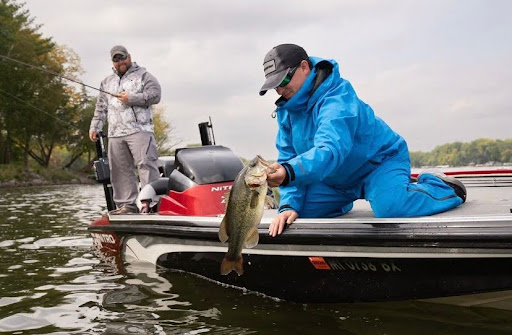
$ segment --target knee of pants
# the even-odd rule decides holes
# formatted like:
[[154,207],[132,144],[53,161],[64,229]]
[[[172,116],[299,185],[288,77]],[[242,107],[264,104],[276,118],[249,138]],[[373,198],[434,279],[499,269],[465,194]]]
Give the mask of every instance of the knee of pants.
[[137,165],[137,169],[138,167],[139,171],[141,170],[146,170],[150,171],[154,170],[158,171],[158,165],[157,160],[149,161],[151,160],[146,160]]
[[405,217],[409,216],[407,209],[405,202],[398,192],[393,191],[389,191],[381,194],[371,201],[371,206],[375,216],[378,218]]

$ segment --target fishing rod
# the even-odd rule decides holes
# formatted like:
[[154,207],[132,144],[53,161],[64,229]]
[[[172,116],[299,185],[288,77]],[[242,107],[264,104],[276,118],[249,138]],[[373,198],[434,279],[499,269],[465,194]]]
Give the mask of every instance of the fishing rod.
[[82,82],[75,80],[59,74],[53,71],[48,70],[41,67],[36,66],[16,59],[11,58],[6,56],[0,55],[1,60],[2,59],[11,61],[37,70],[48,73],[53,75],[67,80],[84,86],[112,96],[117,97],[117,95],[100,89],[86,84]]

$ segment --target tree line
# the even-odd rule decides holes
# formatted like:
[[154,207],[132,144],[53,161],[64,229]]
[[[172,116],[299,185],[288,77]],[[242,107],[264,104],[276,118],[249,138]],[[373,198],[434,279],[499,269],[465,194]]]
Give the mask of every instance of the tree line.
[[[79,77],[83,72],[80,62],[80,58],[72,49],[54,42],[51,37],[45,37],[40,31],[41,25],[37,24],[24,4],[11,0],[0,0],[0,57],[0,77],[0,164],[20,164],[26,166],[33,162],[44,167],[52,166],[66,168],[77,166],[87,169],[95,158],[95,144],[88,139],[89,126],[95,107],[96,98],[88,95],[85,88],[63,78],[69,78],[80,82]],[[164,107],[157,106],[154,116],[155,134],[160,154],[170,154],[172,145],[171,133],[174,128],[163,119]],[[36,68],[43,68],[45,72]]]
[[457,142],[442,145],[429,152],[410,152],[411,163],[413,167],[434,166],[442,165],[457,166],[464,166],[490,164],[512,164],[512,139],[499,140],[489,139],[478,139],[467,143]]

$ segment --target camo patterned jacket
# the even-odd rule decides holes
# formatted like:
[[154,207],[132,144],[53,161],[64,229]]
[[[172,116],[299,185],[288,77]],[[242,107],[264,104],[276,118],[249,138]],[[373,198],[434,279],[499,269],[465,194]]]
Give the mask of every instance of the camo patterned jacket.
[[123,92],[129,93],[128,104],[124,104],[117,98],[111,95],[101,92],[98,98],[96,106],[90,127],[90,131],[101,131],[108,117],[108,137],[119,137],[141,132],[154,132],[152,105],[160,102],[161,96],[161,88],[156,78],[133,61],[132,65],[125,74],[120,78],[114,69],[114,73],[103,80],[100,87],[101,90],[116,94]]

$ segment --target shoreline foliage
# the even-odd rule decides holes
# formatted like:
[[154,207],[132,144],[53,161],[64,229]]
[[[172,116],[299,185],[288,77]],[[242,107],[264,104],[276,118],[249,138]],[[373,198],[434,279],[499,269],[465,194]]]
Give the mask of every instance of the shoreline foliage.
[[421,152],[419,151],[410,153],[411,163],[412,167],[437,166],[471,166],[512,164],[512,139],[507,139],[503,140],[497,139],[477,139],[470,142],[455,142],[438,146],[429,152]]

